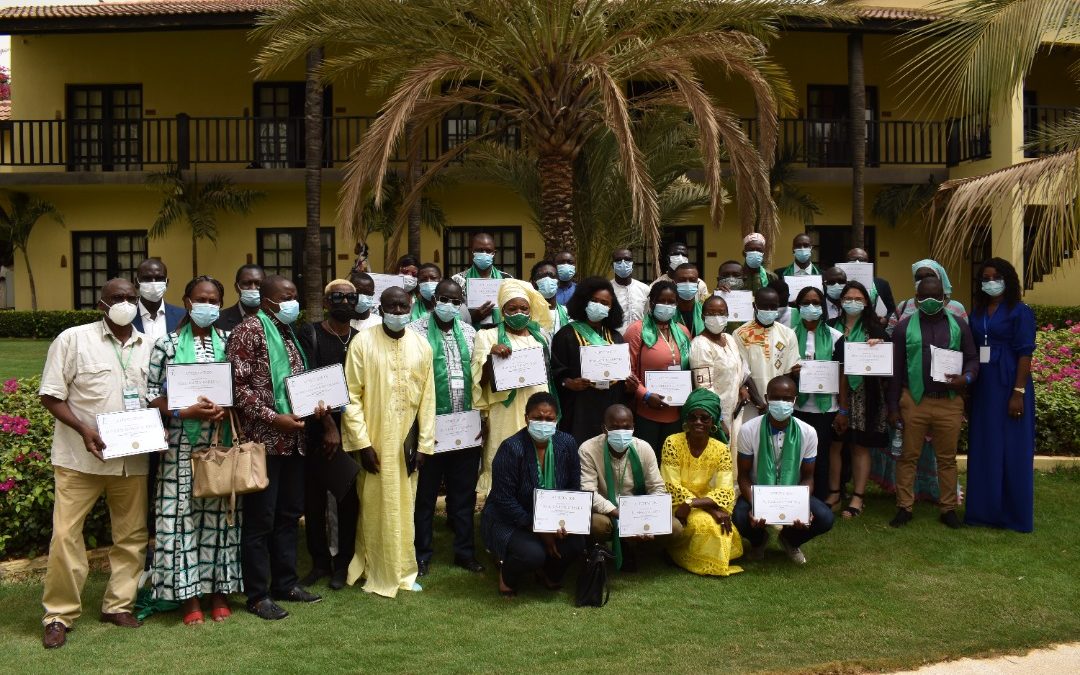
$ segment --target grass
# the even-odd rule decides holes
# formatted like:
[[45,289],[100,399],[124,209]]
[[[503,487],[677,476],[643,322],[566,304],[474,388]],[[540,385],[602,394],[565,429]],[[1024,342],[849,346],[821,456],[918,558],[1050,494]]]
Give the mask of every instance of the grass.
[[317,586],[326,598],[321,604],[289,607],[292,617],[268,624],[240,611],[226,624],[186,628],[176,613],[153,617],[137,632],[104,626],[95,620],[106,577],[92,574],[84,595],[85,613],[63,649],[45,653],[40,646],[41,584],[28,583],[0,586],[0,638],[7,668],[28,672],[127,671],[139,666],[154,671],[285,671],[530,672],[569,671],[586,672],[849,671],[902,668],[956,657],[1012,651],[1077,639],[1080,634],[1080,551],[1076,545],[1080,511],[1075,508],[1080,470],[1037,475],[1036,533],[1027,535],[982,529],[948,530],[937,522],[935,509],[920,504],[913,523],[899,532],[885,526],[894,509],[888,496],[875,495],[861,519],[838,523],[832,532],[804,547],[810,564],[797,569],[774,549],[763,563],[745,563],[745,572],[726,579],[701,578],[649,559],[638,574],[614,577],[610,603],[604,608],[575,609],[570,590],[552,595],[530,586],[512,603],[497,597],[492,570],[477,578],[450,565],[449,534],[437,521],[437,557],[421,594],[403,593],[394,601],[365,595],[356,587],[335,593]]
[[19,378],[41,375],[50,340],[20,339],[6,339],[0,339],[0,379]]

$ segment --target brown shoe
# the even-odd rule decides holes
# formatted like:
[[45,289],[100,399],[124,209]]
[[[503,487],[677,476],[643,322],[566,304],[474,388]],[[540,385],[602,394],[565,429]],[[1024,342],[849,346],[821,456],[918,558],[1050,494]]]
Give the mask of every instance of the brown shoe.
[[137,628],[141,626],[141,622],[136,619],[130,612],[108,613],[102,612],[100,619],[102,623],[110,623],[118,627],[131,628]]
[[66,634],[69,629],[62,623],[58,621],[53,621],[44,627],[43,644],[44,648],[49,649],[54,649],[63,646],[66,642]]

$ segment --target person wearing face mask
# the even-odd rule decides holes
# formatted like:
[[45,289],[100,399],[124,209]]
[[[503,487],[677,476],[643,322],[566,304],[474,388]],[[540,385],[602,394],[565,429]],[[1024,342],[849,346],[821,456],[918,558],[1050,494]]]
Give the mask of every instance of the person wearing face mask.
[[558,279],[556,265],[548,260],[542,260],[533,265],[530,275],[532,285],[544,298],[548,305],[552,328],[547,336],[548,340],[564,326],[570,324],[570,319],[564,304],[557,302],[556,298],[558,293]]
[[407,292],[392,286],[381,293],[382,326],[360,332],[350,343],[344,369],[351,399],[342,416],[342,449],[348,452],[357,452],[363,469],[356,483],[361,505],[354,556],[347,575],[350,586],[364,579],[363,591],[392,599],[400,591],[422,591],[416,580],[419,573],[414,545],[414,509],[417,475],[434,451],[434,422],[436,407],[433,352],[428,340],[413,330],[408,330],[410,302]]
[[[415,531],[415,552],[419,576],[427,576],[433,555],[433,528],[438,490],[445,479],[446,486],[446,514],[454,534],[453,548],[455,565],[473,573],[479,573],[485,570],[476,558],[474,534],[474,513],[484,434],[484,423],[473,447],[446,450],[428,457],[419,471],[414,519]],[[409,324],[409,328],[427,340],[433,355],[433,375],[436,403],[436,415],[461,413],[472,410],[472,390],[471,355],[477,331],[459,315],[463,297],[460,285],[447,278],[438,284],[435,294],[436,303],[432,312]]]
[[1020,301],[1022,289],[1016,269],[1002,258],[991,258],[981,264],[976,278],[980,279],[971,325],[974,339],[980,350],[980,372],[972,388],[972,404],[969,428],[969,450],[965,523],[1028,532],[1033,530],[1033,463],[1035,448],[1035,404],[1030,361],[1036,344],[1036,322],[1032,309]]
[[634,262],[633,251],[624,248],[615,250],[612,255],[612,265],[614,274],[612,284],[616,299],[623,310],[623,325],[619,326],[618,330],[621,334],[625,333],[630,324],[641,319],[644,315],[650,286],[633,278]]
[[759,394],[764,391],[769,381],[778,376],[797,372],[799,359],[797,338],[793,330],[778,321],[781,294],[771,286],[756,290],[754,297],[754,319],[737,328],[732,335],[741,355],[747,364],[751,375],[750,400],[753,406],[743,407],[743,422],[766,411],[766,403]]
[[[896,305],[890,284],[886,279],[879,277],[874,277],[874,285],[868,289],[871,298],[871,302],[876,314],[883,323],[896,311]],[[847,262],[859,262],[866,263],[870,262],[869,255],[866,250],[859,248],[853,248],[847,252]]]
[[176,330],[178,325],[187,315],[184,308],[163,302],[168,282],[168,273],[165,264],[157,258],[150,258],[141,262],[136,269],[136,278],[139,293],[138,312],[132,324],[134,328],[145,335],[150,345],[154,345],[163,336]]
[[488,419],[488,433],[485,441],[482,468],[476,491],[486,495],[491,488],[493,459],[501,441],[518,432],[523,424],[526,402],[532,394],[545,391],[554,394],[554,389],[550,383],[502,391],[495,391],[492,370],[492,360],[509,358],[512,351],[543,347],[546,361],[550,364],[550,347],[544,331],[549,329],[551,317],[546,299],[530,285],[522,281],[510,279],[503,282],[499,289],[498,300],[502,318],[497,327],[478,331],[472,355],[472,399],[474,408],[486,414]]
[[416,276],[416,288],[412,294],[412,306],[409,319],[414,322],[432,311],[435,305],[435,290],[442,278],[441,269],[435,263],[424,263],[418,269]]
[[[740,429],[738,482],[741,493],[732,516],[740,535],[751,543],[751,549],[747,556],[748,560],[763,560],[768,542],[768,531],[764,520],[753,518],[753,485],[793,486],[806,484],[813,493],[814,469],[817,455],[818,439],[814,428],[793,415],[798,388],[794,380],[786,376],[772,378],[767,387],[768,413],[747,422]],[[792,562],[801,565],[807,562],[801,549],[807,542],[829,531],[834,523],[833,513],[823,502],[811,494],[809,498],[810,523],[798,522],[782,527],[777,538],[781,547]]]
[[651,536],[621,539],[618,530],[618,500],[620,496],[632,496],[665,494],[665,488],[653,448],[646,441],[634,437],[634,415],[629,408],[621,404],[614,404],[605,409],[601,433],[583,442],[579,449],[581,468],[581,490],[593,493],[592,519],[590,539],[603,543],[611,540],[617,570],[629,572],[637,571],[636,542],[650,540]]
[[355,271],[350,274],[349,280],[357,290],[357,299],[350,325],[358,331],[374,326],[381,325],[382,319],[380,315],[374,311],[375,301],[374,294],[375,286],[373,278],[368,273]]
[[[724,332],[728,324],[728,306],[724,299],[718,296],[712,296],[703,303],[702,309],[705,331],[691,342],[690,367],[694,372],[696,385],[710,390],[720,398],[722,415],[719,424],[726,429],[726,437],[733,454],[737,449],[738,432],[741,425],[741,414],[737,417],[733,414],[739,406],[749,400],[747,381],[750,376],[750,370],[737,345],[734,337]],[[731,465],[735,466],[734,456]]]
[[169,449],[162,453],[157,475],[155,539],[151,579],[152,596],[155,601],[180,603],[184,625],[197,625],[205,622],[200,599],[209,596],[211,618],[216,622],[223,622],[232,614],[226,596],[243,591],[240,557],[241,517],[230,517],[230,500],[226,498],[196,498],[193,493],[193,479],[190,469],[192,453],[205,451],[210,445],[214,430],[226,421],[227,410],[202,396],[198,402],[184,409],[169,410],[166,393],[168,365],[179,364],[224,362],[228,335],[213,326],[219,315],[224,289],[220,282],[208,276],[200,276],[187,283],[182,300],[188,313],[178,330],[160,338],[151,353],[147,389],[148,405],[160,411],[168,435]]
[[[944,311],[945,293],[941,279],[929,276],[919,283],[917,296],[918,312],[897,324],[893,344],[894,376],[890,382],[887,398],[889,423],[903,432],[903,451],[896,465],[897,512],[889,525],[901,528],[913,519],[915,469],[927,435],[932,434],[938,470],[940,522],[953,529],[962,527],[956,511],[958,505],[956,451],[964,414],[963,395],[978,376],[981,367],[969,324]],[[937,382],[931,378],[932,347],[963,352],[960,372],[943,374],[947,382]]]
[[235,277],[234,287],[239,297],[237,303],[221,310],[218,320],[214,323],[214,327],[227,333],[231,332],[246,316],[257,313],[260,306],[259,286],[265,276],[263,270],[259,265],[247,264],[238,268]]
[[[964,305],[958,301],[951,298],[952,286],[947,273],[943,266],[931,259],[924,259],[912,264],[912,274],[915,289],[924,278],[933,277],[939,279],[945,291],[946,299],[945,310],[958,319],[968,321],[968,315]],[[889,317],[887,332],[890,336],[893,335],[899,323],[917,312],[918,305],[914,296],[897,304],[894,311]]]
[[778,276],[765,268],[765,262],[766,240],[764,236],[755,232],[746,236],[743,241],[745,290],[755,291],[768,286],[778,280]]
[[416,301],[416,290],[418,282],[418,272],[420,264],[419,260],[413,255],[407,254],[398,259],[397,265],[397,274],[403,276],[403,288],[410,296],[411,303]]
[[566,308],[571,321],[558,332],[552,340],[551,353],[551,374],[561,405],[560,430],[570,433],[580,443],[600,433],[602,422],[597,412],[615,404],[623,403],[637,388],[637,380],[632,377],[625,381],[591,381],[581,377],[581,351],[583,347],[622,344],[625,340],[616,329],[622,322],[622,310],[615,299],[611,283],[600,277],[589,277],[579,283]]
[[563,530],[553,533],[533,533],[532,528],[535,489],[581,491],[581,472],[578,445],[571,435],[557,430],[558,402],[549,392],[539,391],[528,397],[523,407],[523,415],[517,426],[525,426],[500,442],[491,471],[491,488],[481,515],[481,536],[499,567],[498,590],[505,599],[515,597],[523,579],[534,574],[539,582],[549,590],[559,590],[565,573],[585,551],[585,536],[568,534]]
[[568,251],[562,251],[555,256],[554,262],[556,266],[558,282],[558,290],[556,294],[556,302],[562,305],[567,304],[572,296],[576,287],[574,280],[577,272],[576,265],[576,260],[574,254]]
[[[665,272],[653,282],[653,285],[661,281],[665,281],[674,282],[674,278],[675,272],[679,266],[689,262],[687,244],[675,241],[671,243],[667,250],[667,258],[661,261],[665,268]],[[707,286],[702,280],[698,279],[698,287],[697,300],[702,301],[709,296],[709,292]]]
[[55,419],[51,448],[55,487],[51,538],[43,598],[43,646],[48,649],[61,647],[82,610],[81,595],[88,568],[83,537],[83,521],[101,495],[106,494],[113,543],[109,553],[110,572],[101,608],[101,621],[130,629],[141,625],[132,614],[145,558],[148,462],[145,453],[104,460],[102,453],[105,447],[97,428],[96,415],[141,408],[145,400],[147,368],[151,346],[143,334],[132,327],[138,297],[135,286],[126,279],[111,279],[101,289],[98,305],[103,320],[64,330],[49,346],[38,393],[42,404]]
[[292,282],[278,275],[269,275],[260,286],[261,304],[259,312],[244,319],[231,335],[226,345],[227,358],[233,365],[234,402],[237,419],[244,438],[265,445],[268,488],[244,496],[244,516],[241,533],[241,564],[248,611],[265,620],[283,619],[289,614],[275,601],[318,602],[320,597],[305,590],[299,583],[296,568],[299,517],[303,514],[304,480],[305,422],[293,413],[285,389],[284,379],[308,369],[307,359],[292,328],[300,313],[297,289]]
[[822,279],[825,293],[827,299],[826,306],[826,319],[831,322],[839,317],[843,314],[842,305],[842,295],[847,282],[846,274],[843,269],[834,266],[825,270],[822,275]]
[[786,267],[775,269],[776,276],[781,279],[787,276],[821,275],[821,270],[811,261],[813,250],[812,241],[809,234],[799,233],[792,241],[793,262]]
[[[470,246],[472,261],[469,268],[451,277],[462,287],[467,302],[468,294],[468,280],[473,278],[496,279],[504,279],[513,278],[507,273],[498,269],[494,266],[496,252],[495,241],[491,234],[480,232],[472,236]],[[497,321],[498,317],[493,317],[492,313],[497,308],[489,302],[478,308],[469,309],[472,322],[476,327],[482,324],[489,325]]]
[[678,298],[677,305],[678,311],[674,319],[678,323],[686,326],[692,337],[699,335],[705,331],[702,315],[702,301],[697,299],[697,293],[699,274],[697,266],[687,263],[679,266],[674,275],[674,279]]
[[631,324],[624,336],[629,346],[632,371],[637,381],[635,416],[636,435],[644,440],[657,452],[668,435],[680,432],[679,409],[666,403],[661,397],[647,390],[644,384],[646,371],[688,370],[691,347],[691,337],[686,327],[674,321],[677,311],[677,289],[672,281],[659,281],[651,287],[649,297],[649,311],[642,320]]

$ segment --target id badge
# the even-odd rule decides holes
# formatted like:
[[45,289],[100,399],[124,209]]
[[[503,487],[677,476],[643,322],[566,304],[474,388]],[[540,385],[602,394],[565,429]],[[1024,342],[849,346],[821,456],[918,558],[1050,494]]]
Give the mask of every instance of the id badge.
[[138,390],[133,388],[125,388],[122,395],[125,411],[132,411],[142,409],[142,401]]
[[990,363],[991,357],[991,346],[980,346],[980,363],[987,364],[985,363]]
[[672,365],[667,367],[668,372],[669,371],[680,371],[684,369],[679,365]]

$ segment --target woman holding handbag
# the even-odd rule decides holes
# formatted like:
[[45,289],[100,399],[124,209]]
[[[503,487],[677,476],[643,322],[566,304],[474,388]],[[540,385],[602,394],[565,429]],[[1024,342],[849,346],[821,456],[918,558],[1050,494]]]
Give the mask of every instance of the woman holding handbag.
[[181,603],[184,625],[203,624],[201,597],[209,594],[212,620],[222,622],[231,614],[226,596],[243,589],[240,561],[240,513],[230,519],[229,498],[195,498],[191,454],[208,449],[215,427],[226,419],[227,410],[204,398],[192,406],[177,410],[168,410],[166,373],[168,364],[224,362],[227,334],[213,327],[221,307],[224,290],[221,283],[209,276],[198,276],[186,285],[183,301],[188,314],[174,331],[158,340],[152,351],[148,375],[147,398],[150,406],[160,410],[169,439],[169,449],[162,453],[157,476],[156,505],[156,537],[152,569],[152,591],[154,599]]

